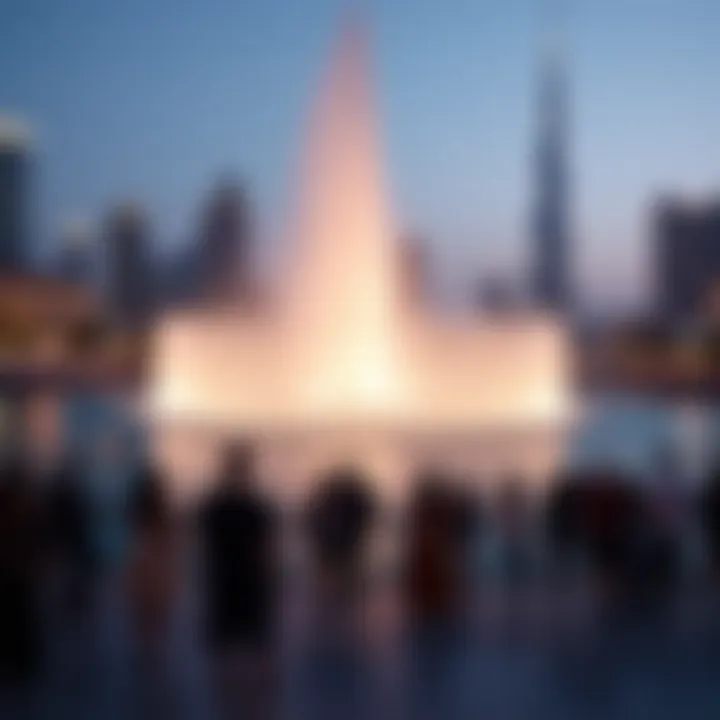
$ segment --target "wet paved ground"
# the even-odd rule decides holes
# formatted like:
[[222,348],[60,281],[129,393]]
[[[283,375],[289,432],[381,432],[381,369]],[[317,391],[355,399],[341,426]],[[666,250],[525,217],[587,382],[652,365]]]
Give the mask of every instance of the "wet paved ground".
[[[402,616],[380,591],[374,593],[366,606],[366,629],[355,633],[353,640],[344,640],[331,631],[331,618],[306,611],[309,604],[290,603],[277,684],[270,695],[276,701],[269,716],[291,720],[389,718],[496,718],[500,720],[519,718],[640,718],[693,720],[720,717],[720,628],[710,594],[699,592],[685,598],[673,622],[653,620],[645,612],[632,622],[620,617],[592,621],[586,599],[539,590],[516,596],[513,603],[501,591],[485,590],[468,603],[468,619],[457,629],[412,635],[402,631]],[[2,718],[122,719],[127,718],[211,718],[216,716],[209,672],[198,637],[189,593],[180,604],[170,642],[162,662],[139,665],[133,658],[119,593],[108,590],[95,616],[82,627],[56,622],[52,628],[48,671],[33,708],[5,697],[0,712]],[[258,692],[243,693],[237,682],[232,717],[252,718],[249,702]]]

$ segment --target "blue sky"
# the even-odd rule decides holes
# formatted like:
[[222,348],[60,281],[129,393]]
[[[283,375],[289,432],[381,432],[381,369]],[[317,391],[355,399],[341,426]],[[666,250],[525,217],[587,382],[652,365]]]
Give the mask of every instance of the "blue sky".
[[[261,224],[263,245],[271,247],[287,206],[305,121],[334,33],[348,3],[344,0],[5,0],[0,7],[0,111],[27,118],[36,134],[42,238],[53,239],[67,218],[98,219],[113,200],[136,196],[150,209],[158,239],[167,246],[189,236],[204,193],[217,175],[232,171],[248,182]],[[527,246],[537,69],[543,24],[540,0],[377,0],[367,3],[374,33],[377,75],[395,212],[405,226],[427,237],[446,282],[465,284],[473,274],[520,269]],[[591,300],[632,302],[643,296],[647,286],[648,204],[658,192],[674,190],[704,196],[720,187],[720,3],[713,0],[576,0],[570,8],[564,33],[571,66],[573,100],[571,141],[578,280]]]

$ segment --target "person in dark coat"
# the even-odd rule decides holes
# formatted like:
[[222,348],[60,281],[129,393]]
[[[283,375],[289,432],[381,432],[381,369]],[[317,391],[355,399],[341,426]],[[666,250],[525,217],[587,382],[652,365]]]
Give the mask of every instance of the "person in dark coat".
[[699,512],[708,555],[711,567],[716,579],[720,578],[720,463],[710,474],[699,496]]
[[47,496],[47,521],[55,569],[60,573],[63,606],[77,616],[83,616],[91,604],[93,595],[96,564],[93,550],[92,527],[93,523],[91,501],[84,483],[81,463],[74,458],[66,458],[53,474]]
[[426,470],[417,478],[408,508],[406,554],[403,570],[403,587],[407,622],[407,646],[409,650],[408,679],[409,684],[408,717],[441,717],[447,710],[449,699],[453,694],[454,675],[458,654],[465,652],[464,642],[467,637],[466,614],[471,593],[468,550],[470,545],[472,513],[468,513],[467,496],[455,488],[446,474]]
[[[229,712],[237,711],[239,702],[251,717],[250,705],[254,703],[265,704],[269,699],[268,684],[271,674],[274,627],[278,589],[277,526],[274,509],[257,488],[252,447],[242,444],[233,444],[226,449],[216,485],[200,509],[200,547],[203,570],[203,590],[205,605],[205,625],[208,647],[215,662],[217,689],[221,702],[230,704]],[[238,662],[242,668],[242,679],[238,679]]]
[[682,473],[672,454],[664,449],[659,455],[650,485],[645,494],[647,550],[646,549],[647,579],[652,598],[660,609],[668,609],[672,608],[682,581],[684,558],[683,545],[689,526],[691,499],[683,480]]
[[163,521],[170,513],[169,500],[163,479],[158,470],[149,464],[140,468],[130,486],[128,496],[128,524],[132,532],[136,532],[146,527],[155,525]]
[[531,526],[532,512],[531,499],[525,482],[518,475],[509,475],[500,484],[495,506],[495,511],[499,525],[502,545],[502,562],[503,574],[508,588],[523,589],[530,576],[532,564],[531,557],[531,550],[528,533]]
[[418,480],[409,508],[407,557],[405,565],[405,591],[409,617],[412,623],[421,626],[444,626],[454,620],[460,610],[465,591],[466,562],[465,545],[468,540],[466,511],[459,501],[459,496],[449,488],[447,479],[434,473],[425,473]]
[[40,600],[42,587],[42,540],[45,534],[42,520],[41,505],[29,471],[21,461],[13,460],[0,473],[0,684],[28,686],[38,679],[43,653]]
[[564,474],[558,478],[549,495],[546,510],[546,530],[556,567],[561,573],[567,570],[572,562],[583,548],[583,520],[581,507],[583,491],[583,486],[578,477],[568,474]]
[[331,472],[321,480],[310,498],[306,516],[307,528],[312,554],[317,568],[326,581],[336,583],[351,591],[359,578],[364,556],[365,542],[376,510],[374,498],[361,474],[350,468],[343,468]]
[[136,714],[149,717],[175,716],[177,710],[173,690],[168,685],[168,648],[173,615],[179,594],[179,560],[178,535],[173,508],[161,473],[150,464],[140,468],[130,487],[127,510],[128,542],[125,588],[130,624],[130,647],[133,653],[133,697],[136,703]]
[[128,509],[128,525],[130,529],[128,568],[128,598],[135,631],[140,642],[155,651],[162,647],[168,631],[169,622],[178,590],[178,553],[176,531],[172,506],[162,477],[155,467],[146,466],[139,471],[130,490]]
[[603,596],[609,601],[627,599],[627,592],[633,588],[641,546],[644,514],[641,494],[627,477],[612,471],[599,471],[584,483],[582,494],[582,516],[587,547]]
[[275,557],[276,531],[274,513],[269,503],[260,495],[255,482],[252,451],[248,446],[234,445],[227,450],[216,487],[204,504],[201,513],[201,537],[206,585],[208,636],[211,647],[216,650],[235,643],[261,644],[269,640],[275,601]]

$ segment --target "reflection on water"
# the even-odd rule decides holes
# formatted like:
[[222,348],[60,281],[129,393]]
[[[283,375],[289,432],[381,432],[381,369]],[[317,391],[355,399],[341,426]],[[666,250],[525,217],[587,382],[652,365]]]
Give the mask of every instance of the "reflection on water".
[[[566,435],[533,433],[515,437],[450,437],[400,438],[378,434],[368,437],[352,436],[353,443],[336,442],[331,434],[278,443],[276,439],[260,442],[261,454],[265,456],[263,475],[274,483],[280,482],[290,496],[301,494],[310,478],[329,465],[358,460],[381,485],[383,491],[402,490],[407,487],[407,480],[419,466],[441,466],[460,480],[469,482],[480,489],[496,487],[498,480],[511,474],[522,476],[531,487],[542,488],[546,479],[559,467],[565,465],[610,464],[630,472],[648,482],[660,471],[678,473],[689,483],[697,483],[708,471],[714,460],[714,445],[720,430],[720,407],[695,403],[679,403],[653,398],[610,395],[586,399],[573,428]],[[203,465],[210,467],[218,451],[218,440],[183,434],[166,438],[173,474],[183,478],[185,488],[195,488]]]
[[[272,494],[287,503],[302,502],[316,479],[332,469],[348,466],[358,469],[370,480],[382,498],[391,503],[405,499],[410,484],[418,472],[429,468],[441,469],[458,481],[479,489],[496,487],[499,479],[512,475],[523,479],[529,488],[541,490],[558,465],[566,442],[565,434],[551,429],[531,428],[522,432],[493,434],[446,433],[442,434],[403,433],[384,429],[325,428],[283,435],[278,433],[251,438],[256,447],[260,477]],[[165,426],[156,429],[152,443],[158,462],[172,480],[175,490],[183,500],[192,500],[205,486],[228,438],[217,432],[184,426]]]
[[673,458],[679,472],[690,481],[697,481],[707,472],[714,459],[714,444],[720,429],[720,406],[696,402],[681,403],[651,398],[612,395],[594,398],[587,403],[567,449],[570,464],[610,462],[640,475],[647,476],[657,471],[661,455],[667,463],[668,456]]
[[[574,427],[560,448],[558,437],[511,442],[497,438],[434,439],[399,440],[388,436],[357,434],[349,444],[347,438],[329,443],[327,434],[319,439],[297,438],[283,441],[282,452],[266,453],[265,474],[269,477],[283,476],[285,490],[302,489],[313,469],[342,462],[364,461],[386,483],[408,474],[413,466],[442,463],[459,476],[482,486],[499,473],[517,472],[532,475],[565,461],[571,465],[602,462],[615,464],[643,476],[652,476],[662,455],[664,466],[671,456],[677,468],[690,481],[699,480],[713,462],[716,442],[720,437],[720,406],[700,403],[677,403],[665,400],[624,395],[609,395],[586,399]],[[88,453],[104,455],[109,445],[123,445],[113,462],[136,463],[144,454],[151,432],[125,399],[95,396],[52,398],[63,408],[61,412],[28,413],[37,421],[29,436],[40,453],[61,443]],[[174,465],[183,467],[190,483],[211,472],[220,438],[205,438],[195,432],[193,436],[175,436],[165,450],[175,459]],[[30,407],[47,409],[46,397]],[[62,427],[48,427],[49,422]]]

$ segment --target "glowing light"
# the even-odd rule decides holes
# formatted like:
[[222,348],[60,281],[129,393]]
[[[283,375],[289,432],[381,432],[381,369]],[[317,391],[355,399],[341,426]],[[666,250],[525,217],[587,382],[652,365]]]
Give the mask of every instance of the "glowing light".
[[[311,122],[309,148],[302,175],[299,207],[295,217],[288,275],[280,285],[274,312],[252,318],[227,312],[197,312],[167,318],[158,333],[150,405],[159,426],[182,422],[201,422],[235,432],[250,432],[263,437],[291,432],[300,435],[307,450],[307,430],[321,427],[325,433],[317,457],[375,458],[382,468],[405,466],[387,447],[371,452],[356,428],[380,428],[386,437],[399,433],[418,433],[424,437],[460,432],[470,436],[492,430],[514,431],[531,426],[558,428],[567,414],[566,331],[551,318],[529,315],[502,322],[474,318],[472,322],[425,317],[399,304],[400,274],[394,230],[388,209],[369,82],[367,43],[364,33],[355,26],[343,36]],[[351,444],[328,440],[327,428],[353,428]],[[418,452],[405,446],[400,455]]]

